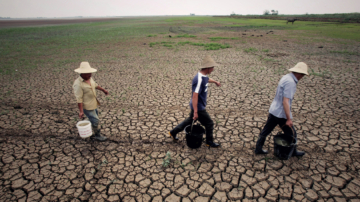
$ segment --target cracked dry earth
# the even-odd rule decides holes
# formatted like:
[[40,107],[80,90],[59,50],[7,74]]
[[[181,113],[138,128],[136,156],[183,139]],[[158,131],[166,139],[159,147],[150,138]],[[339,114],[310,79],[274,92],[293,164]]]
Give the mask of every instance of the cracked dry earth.
[[[241,31],[216,33],[221,36],[241,37],[242,41],[222,40],[218,43],[230,43],[232,48],[208,52],[198,47],[184,46],[174,49],[158,46],[152,48],[143,44],[164,39],[147,38],[126,41],[121,44],[115,44],[114,50],[89,63],[99,71],[93,76],[96,82],[111,93],[106,97],[98,91],[101,103],[100,114],[102,132],[109,140],[101,143],[79,137],[75,125],[77,121],[77,108],[71,85],[77,76],[73,71],[81,62],[68,64],[60,71],[49,66],[40,67],[17,81],[2,75],[0,130],[0,198],[4,201],[197,201],[359,201],[360,185],[359,83],[359,55],[333,54],[329,51],[345,49],[360,53],[359,43],[336,43],[329,41],[305,43],[291,37],[284,31],[275,31],[270,35],[263,31],[253,31],[254,37]],[[282,75],[299,61],[306,62],[315,73],[299,81],[292,110],[299,139],[298,149],[306,152],[306,156],[283,161],[273,156],[273,137],[280,129],[276,128],[263,146],[271,152],[267,155],[254,156],[255,141],[266,120],[270,104],[275,94],[277,84]],[[182,121],[189,113],[188,104],[191,92],[190,83],[205,54],[210,54],[220,65],[210,77],[222,82],[222,87],[210,86],[207,109],[215,124],[214,135],[216,142],[222,143],[218,149],[202,147],[193,151],[186,146],[184,133],[179,133],[180,141],[175,143],[167,136],[167,132]],[[168,150],[171,156],[170,164],[166,167],[161,166]],[[117,62],[106,62],[106,57],[120,58]],[[199,34],[198,39],[208,40],[208,35]],[[254,48],[259,50],[247,53],[243,49]],[[255,37],[261,33],[264,37]]]

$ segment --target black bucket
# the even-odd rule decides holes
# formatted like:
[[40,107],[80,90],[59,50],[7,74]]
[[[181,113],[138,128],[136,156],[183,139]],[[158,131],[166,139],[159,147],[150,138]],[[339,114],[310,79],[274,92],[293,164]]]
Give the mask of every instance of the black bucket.
[[[280,159],[283,160],[288,160],[292,155],[297,144],[297,140],[293,137],[293,132],[291,129],[291,132],[287,132],[286,130],[286,134],[280,132],[276,135],[274,137],[274,155]],[[282,145],[278,144],[279,142],[283,142],[286,143]]]
[[199,148],[201,146],[203,139],[203,134],[205,133],[205,129],[202,126],[198,125],[187,125],[184,130],[186,134],[186,138],[187,146],[193,149]]

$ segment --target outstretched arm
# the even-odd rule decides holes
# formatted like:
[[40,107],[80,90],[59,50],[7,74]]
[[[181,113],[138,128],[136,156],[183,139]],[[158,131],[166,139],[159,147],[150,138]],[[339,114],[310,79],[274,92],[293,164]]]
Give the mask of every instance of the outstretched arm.
[[221,83],[210,78],[209,79],[209,83],[214,83],[218,86],[221,86]]
[[105,95],[108,95],[108,91],[99,86],[97,86],[96,89],[103,91]]

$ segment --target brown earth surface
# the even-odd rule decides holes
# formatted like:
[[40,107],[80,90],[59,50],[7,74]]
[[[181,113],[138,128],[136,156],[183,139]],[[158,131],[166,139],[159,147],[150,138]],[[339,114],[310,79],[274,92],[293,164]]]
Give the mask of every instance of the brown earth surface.
[[[4,201],[186,201],[359,201],[360,187],[360,152],[359,55],[333,54],[329,51],[348,50],[360,53],[359,43],[334,43],[330,40],[318,42],[301,41],[288,35],[286,31],[239,31],[232,32],[218,31],[217,36],[238,37],[242,40],[220,40],[219,43],[229,43],[233,48],[214,51],[205,51],[200,47],[187,45],[172,49],[158,45],[150,48],[148,43],[164,40],[168,35],[158,36],[164,39],[144,38],[125,41],[118,44],[106,44],[102,47],[105,58],[119,58],[119,61],[94,60],[88,62],[99,71],[92,76],[98,84],[109,91],[110,95],[106,97],[98,91],[101,104],[99,108],[102,134],[109,138],[107,142],[99,142],[80,138],[75,125],[78,120],[78,111],[71,85],[78,75],[73,71],[81,62],[67,64],[61,69],[40,66],[32,72],[22,74],[20,69],[16,80],[1,75],[2,85],[0,110],[0,199]],[[267,155],[254,155],[256,138],[265,123],[278,81],[293,66],[300,61],[306,62],[315,73],[300,80],[292,107],[293,121],[298,134],[298,149],[307,152],[302,158],[293,157],[285,162],[273,156],[273,137],[280,129],[276,128],[268,138],[264,147],[271,152]],[[210,77],[221,82],[221,88],[210,84],[207,109],[215,124],[214,135],[215,141],[221,144],[221,148],[207,148],[204,144],[198,149],[188,149],[183,132],[179,134],[180,142],[173,142],[166,133],[187,117],[189,110],[188,105],[191,93],[191,82],[205,54],[210,54],[219,65]],[[161,166],[168,150],[171,156],[171,162],[167,167]],[[199,33],[198,38],[209,41],[209,35]],[[250,47],[259,51],[245,52]],[[182,41],[174,38],[167,40]]]

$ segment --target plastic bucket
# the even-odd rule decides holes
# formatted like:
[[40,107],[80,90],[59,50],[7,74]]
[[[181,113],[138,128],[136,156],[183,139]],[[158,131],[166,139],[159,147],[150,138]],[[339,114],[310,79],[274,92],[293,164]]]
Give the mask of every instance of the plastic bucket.
[[187,125],[184,130],[186,134],[186,138],[187,146],[193,149],[199,148],[201,146],[203,139],[203,134],[205,133],[205,129],[202,126],[198,125]]
[[91,122],[87,120],[83,120],[85,121],[80,121],[76,124],[80,137],[85,138],[90,137],[92,134]]
[[293,138],[292,134],[290,135],[279,132],[278,134],[274,136],[274,155],[280,159],[283,160],[288,160],[292,155],[296,146],[297,142],[297,140]]

